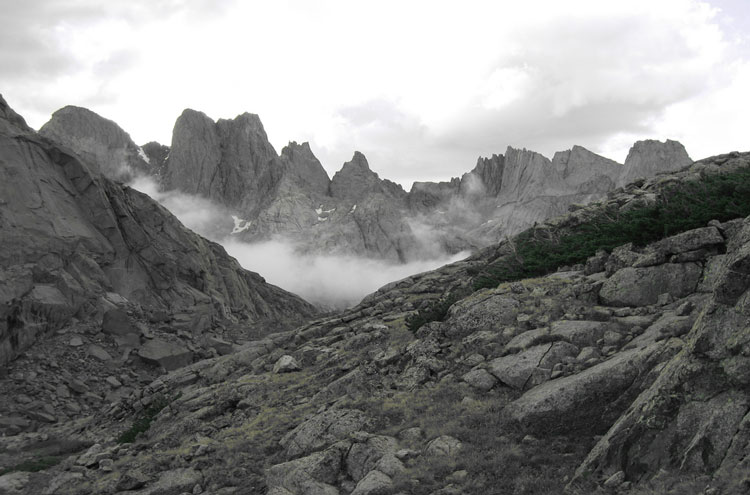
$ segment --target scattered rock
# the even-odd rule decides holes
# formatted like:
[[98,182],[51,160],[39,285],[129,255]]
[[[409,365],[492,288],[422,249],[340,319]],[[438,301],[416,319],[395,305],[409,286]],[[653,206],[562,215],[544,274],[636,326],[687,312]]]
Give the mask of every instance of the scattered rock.
[[189,365],[193,360],[193,352],[183,345],[155,338],[146,342],[138,351],[138,356],[149,363],[161,366],[168,371],[174,370]]
[[92,344],[88,346],[88,354],[97,359],[104,361],[111,361],[112,359],[111,355],[102,347],[96,344]]
[[462,380],[481,392],[486,392],[492,389],[498,380],[485,369],[476,369],[467,373],[462,376]]
[[448,435],[442,435],[430,441],[425,449],[425,455],[428,457],[455,457],[462,448],[462,443],[457,439]]
[[391,493],[392,481],[389,476],[377,470],[372,470],[361,480],[357,484],[351,495],[388,495]]
[[276,362],[273,367],[273,373],[286,373],[291,372],[298,371],[302,368],[297,361],[293,356],[289,355],[282,355]]

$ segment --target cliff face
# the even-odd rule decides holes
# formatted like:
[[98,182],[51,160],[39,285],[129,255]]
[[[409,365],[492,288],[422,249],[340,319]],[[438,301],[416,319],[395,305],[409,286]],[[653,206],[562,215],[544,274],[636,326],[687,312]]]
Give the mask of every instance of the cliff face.
[[639,178],[651,177],[659,173],[675,171],[684,168],[692,163],[684,147],[678,141],[667,140],[663,143],[655,140],[638,141],[630,150],[623,166],[622,173],[618,181],[619,186],[625,185]]
[[44,334],[63,327],[74,318],[99,317],[108,308],[107,298],[114,294],[151,312],[162,311],[172,318],[183,320],[197,332],[209,329],[220,322],[244,322],[249,325],[271,322],[275,325],[298,321],[314,313],[311,306],[300,299],[266,283],[259,275],[246,271],[219,246],[187,230],[165,209],[145,195],[104,177],[96,169],[95,154],[83,161],[73,151],[26,128],[4,100],[0,100],[0,150],[2,163],[0,186],[0,230],[3,240],[0,252],[2,266],[0,364],[6,363]]

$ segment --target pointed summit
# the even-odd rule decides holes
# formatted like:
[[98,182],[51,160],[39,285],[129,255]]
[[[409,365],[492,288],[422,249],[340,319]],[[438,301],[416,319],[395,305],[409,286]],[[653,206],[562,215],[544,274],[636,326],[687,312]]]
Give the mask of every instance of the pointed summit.
[[330,189],[331,197],[356,201],[371,193],[381,193],[401,199],[405,198],[406,193],[399,185],[387,180],[381,180],[378,175],[370,169],[367,159],[361,152],[356,150],[351,160],[343,165],[340,171],[335,174],[331,182]]
[[293,141],[282,149],[281,156],[281,160],[284,170],[284,174],[282,180],[282,186],[293,187],[305,191],[327,196],[330,182],[328,175],[318,159],[316,158],[307,142],[300,144]]
[[[479,178],[484,186],[486,193],[492,196],[497,196],[501,189],[502,185],[502,181],[505,164],[505,159],[503,155],[494,154],[489,158],[478,157],[476,166],[470,173]],[[468,190],[468,187],[463,187],[464,180],[462,177],[462,190]]]

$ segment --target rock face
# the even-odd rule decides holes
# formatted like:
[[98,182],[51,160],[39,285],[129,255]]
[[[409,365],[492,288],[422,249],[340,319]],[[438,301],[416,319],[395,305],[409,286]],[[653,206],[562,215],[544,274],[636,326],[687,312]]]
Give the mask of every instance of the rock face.
[[175,123],[172,143],[162,179],[165,189],[176,189],[193,194],[199,194],[227,206],[251,213],[256,213],[261,204],[268,199],[278,180],[280,170],[276,163],[277,154],[269,142],[262,124],[256,114],[245,113],[232,120],[221,119],[215,123],[203,113],[192,110],[185,110]]
[[51,120],[38,131],[41,135],[72,149],[89,165],[92,171],[99,171],[106,177],[125,182],[130,181],[136,174],[151,174],[154,170],[149,158],[140,147],[133,142],[128,134],[115,123],[100,116],[84,108],[72,106],[67,106],[53,113]]
[[[96,317],[113,306],[107,299],[113,292],[121,299],[189,323],[196,332],[223,322],[243,321],[249,324],[292,322],[313,314],[312,307],[300,299],[266,283],[259,275],[246,271],[220,247],[187,230],[169,212],[145,195],[103,177],[87,160],[83,160],[70,150],[28,130],[2,99],[2,117],[0,187],[0,229],[3,241],[0,251],[0,281],[0,364],[6,363],[28,347],[41,334],[64,327],[75,315],[78,319]],[[58,117],[47,133],[65,119]]]
[[618,185],[625,185],[639,178],[647,178],[663,172],[671,172],[683,169],[692,163],[684,147],[678,141],[667,140],[663,143],[655,140],[638,141],[630,150],[623,166],[622,174],[619,178]]

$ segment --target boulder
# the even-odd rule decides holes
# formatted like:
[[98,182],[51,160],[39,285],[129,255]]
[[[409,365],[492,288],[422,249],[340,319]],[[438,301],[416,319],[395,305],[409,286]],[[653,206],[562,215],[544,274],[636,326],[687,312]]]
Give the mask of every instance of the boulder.
[[347,472],[355,482],[362,480],[377,464],[386,454],[394,454],[398,449],[398,443],[396,439],[392,437],[379,435],[371,435],[363,442],[355,442],[351,447],[346,455],[345,462]]
[[537,432],[569,432],[584,430],[595,434],[605,431],[634,398],[650,383],[649,372],[658,364],[672,357],[678,351],[679,346],[658,342],[641,349],[634,349],[621,352],[606,361],[576,374],[550,381],[532,389],[506,407],[508,414],[525,427]]
[[492,389],[497,382],[497,379],[485,369],[477,369],[468,372],[462,376],[462,380],[479,391],[486,392]]
[[424,452],[426,457],[454,457],[458,454],[462,447],[462,443],[457,439],[449,435],[443,435],[434,439],[427,444]]
[[351,495],[389,495],[393,484],[392,479],[387,475],[377,470],[372,470],[365,477],[358,482],[355,488],[351,493]]
[[284,436],[279,443],[285,448],[287,457],[293,457],[312,452],[318,450],[339,440],[347,437],[350,433],[364,429],[371,422],[366,414],[361,411],[352,409],[332,409],[320,413],[302,423]]
[[147,341],[138,351],[138,356],[145,361],[151,364],[162,366],[165,370],[170,371],[186,366],[192,363],[193,359],[193,353],[187,347],[177,343],[156,338]]
[[87,350],[88,354],[102,361],[111,361],[112,359],[111,355],[102,347],[96,344],[90,344]]
[[661,294],[667,293],[676,298],[682,298],[694,292],[702,276],[702,269],[700,265],[693,263],[678,263],[639,268],[627,267],[618,271],[605,281],[600,290],[599,297],[603,304],[614,306],[643,306],[656,304]]
[[577,347],[565,342],[555,342],[535,346],[519,353],[493,359],[489,364],[489,372],[501,382],[517,390],[523,390],[537,385],[549,379],[554,365],[560,362],[566,357],[575,357],[579,351]]
[[282,488],[295,495],[311,494],[328,495],[339,495],[339,491],[333,485],[337,480],[342,467],[342,450],[337,446],[324,451],[316,452],[304,457],[272,466],[266,470],[266,482],[270,492],[275,489]]
[[597,340],[601,339],[610,326],[610,324],[605,322],[574,320],[559,320],[551,324],[550,334],[560,337],[573,344],[579,347],[584,347],[596,345]]
[[286,373],[291,372],[298,371],[302,368],[297,361],[293,356],[289,355],[283,355],[276,361],[273,367],[273,373]]
[[124,336],[130,334],[138,335],[140,332],[137,326],[134,325],[127,313],[119,309],[111,309],[104,314],[102,324],[102,332],[108,335],[117,336]]
[[519,302],[515,299],[507,296],[493,293],[472,296],[455,304],[449,309],[449,318],[446,322],[446,334],[452,337],[466,336],[479,330],[488,331],[498,331],[507,325],[515,324],[519,309]]
[[656,243],[650,249],[660,253],[665,256],[703,249],[711,249],[722,245],[726,242],[724,238],[717,228],[713,226],[690,230],[670,237]]

